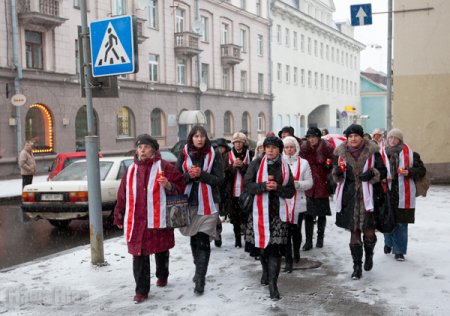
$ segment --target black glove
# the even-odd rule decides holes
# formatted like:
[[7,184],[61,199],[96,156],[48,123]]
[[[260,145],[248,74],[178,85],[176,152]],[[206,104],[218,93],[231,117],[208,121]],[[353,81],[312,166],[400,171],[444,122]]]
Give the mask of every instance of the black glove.
[[375,175],[373,171],[374,170],[369,170],[361,174],[360,175],[359,177],[361,181],[365,181],[366,182],[372,179]]
[[344,175],[344,171],[339,167],[335,168],[336,172],[335,170],[335,176],[339,177],[343,177]]

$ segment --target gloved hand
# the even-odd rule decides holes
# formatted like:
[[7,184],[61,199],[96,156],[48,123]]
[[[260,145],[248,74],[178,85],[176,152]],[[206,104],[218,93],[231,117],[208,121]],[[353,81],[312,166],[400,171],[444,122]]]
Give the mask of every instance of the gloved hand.
[[360,180],[366,182],[372,179],[375,175],[372,169],[370,170],[369,170],[359,175]]
[[343,177],[344,175],[344,171],[341,169],[343,168],[337,167],[335,169],[335,175],[338,177]]

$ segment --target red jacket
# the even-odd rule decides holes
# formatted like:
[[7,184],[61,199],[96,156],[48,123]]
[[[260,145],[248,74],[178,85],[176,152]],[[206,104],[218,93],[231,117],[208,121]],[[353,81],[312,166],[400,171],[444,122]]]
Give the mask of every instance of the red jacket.
[[[144,161],[138,161],[135,156],[135,162],[137,166],[136,189],[135,219],[132,237],[128,245],[128,252],[133,255],[137,256],[146,255],[163,252],[174,247],[175,243],[173,229],[151,229],[147,228],[147,188],[149,179],[150,171],[154,161],[161,160],[161,166],[164,174],[174,186],[174,192],[165,191],[167,195],[172,195],[183,194],[185,187],[185,183],[181,173],[170,163],[161,159],[161,155],[158,151],[154,158]],[[126,182],[127,174],[125,174],[122,179],[117,195],[117,203],[115,208],[114,221],[115,225],[123,225],[126,206]]]

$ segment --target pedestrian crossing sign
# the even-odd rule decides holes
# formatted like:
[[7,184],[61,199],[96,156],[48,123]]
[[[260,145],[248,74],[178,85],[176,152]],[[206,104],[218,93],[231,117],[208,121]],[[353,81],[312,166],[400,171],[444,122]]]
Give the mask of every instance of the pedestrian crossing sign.
[[135,46],[134,29],[132,16],[129,15],[125,16],[121,16],[108,19],[95,21],[90,23],[91,58],[92,64],[92,73],[93,77],[111,76],[137,72],[136,61],[137,50]]

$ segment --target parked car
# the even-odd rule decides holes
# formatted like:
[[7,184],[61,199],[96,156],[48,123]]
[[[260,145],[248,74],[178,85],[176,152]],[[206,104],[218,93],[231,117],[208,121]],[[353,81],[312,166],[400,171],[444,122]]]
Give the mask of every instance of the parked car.
[[[59,227],[64,227],[68,226],[71,220],[88,218],[88,205],[87,160],[81,160],[73,163],[63,170],[49,182],[43,182],[31,184],[24,187],[22,195],[22,203],[21,207],[26,216],[32,219],[46,219],[53,225]],[[117,199],[117,193],[120,182],[128,167],[133,161],[132,157],[124,157],[118,157],[100,158],[99,161],[102,211],[102,215],[110,221],[113,219],[113,212]]]
[[[86,154],[85,150],[80,152],[71,152],[59,153],[53,161],[51,165],[48,169],[49,173],[47,180],[48,181],[50,181],[65,168],[74,162],[86,158]],[[103,157],[104,156],[100,153],[99,152],[99,157]]]
[[[170,150],[177,158],[181,153],[185,144],[186,144],[186,140],[179,140]],[[217,148],[217,139],[214,139],[210,140],[213,147],[216,148]],[[232,145],[230,140],[226,140],[228,144],[229,147],[232,148]]]
[[[169,149],[162,149],[164,150],[160,150],[161,156],[162,159],[167,161],[173,165],[176,166],[177,158]],[[126,156],[132,156],[134,157],[136,151],[134,148],[126,153]]]

